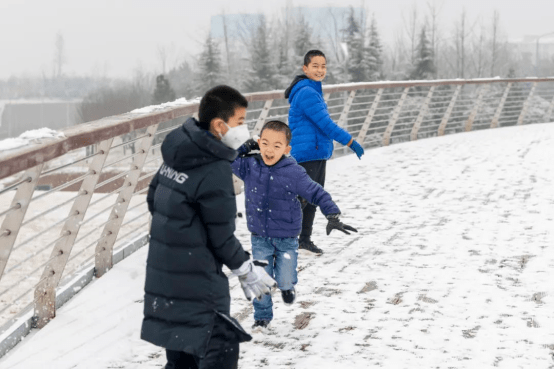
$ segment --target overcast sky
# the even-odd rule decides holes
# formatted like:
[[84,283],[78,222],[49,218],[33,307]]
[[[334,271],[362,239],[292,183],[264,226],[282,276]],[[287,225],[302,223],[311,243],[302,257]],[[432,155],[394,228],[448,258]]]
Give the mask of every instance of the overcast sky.
[[[48,0],[0,0],[0,78],[6,78],[12,75],[39,75],[43,72],[50,76],[54,51],[54,43],[57,32],[61,32],[65,40],[67,64],[63,67],[66,74],[100,74],[106,72],[109,77],[130,77],[135,69],[140,66],[146,71],[158,72],[161,68],[157,51],[159,45],[173,51],[169,67],[188,54],[198,52],[210,26],[210,17],[224,11],[228,14],[263,12],[270,16],[286,5],[286,0]],[[434,0],[438,5],[442,4],[441,27],[450,34],[453,23],[464,7],[470,20],[475,20],[480,15],[488,25],[494,9],[500,10],[501,27],[508,38],[517,38],[526,35],[539,35],[554,31],[554,0]],[[385,44],[392,43],[395,33],[402,29],[402,11],[406,12],[415,2],[422,12],[426,7],[427,0],[288,0],[294,6],[318,7],[333,6],[364,6],[376,15],[380,32]]]

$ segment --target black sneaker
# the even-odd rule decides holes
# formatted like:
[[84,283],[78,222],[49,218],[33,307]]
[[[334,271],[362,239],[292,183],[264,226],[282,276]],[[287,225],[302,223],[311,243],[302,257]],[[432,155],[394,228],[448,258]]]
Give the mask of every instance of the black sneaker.
[[252,327],[253,331],[264,331],[269,328],[270,320],[255,320],[255,321]]
[[312,241],[308,239],[309,240],[300,240],[299,243],[299,249],[303,249],[317,254],[322,254],[324,253],[322,249],[318,248]]
[[292,305],[294,302],[296,298],[296,293],[294,287],[293,288],[289,290],[285,290],[281,291],[282,296],[284,303],[288,305]]

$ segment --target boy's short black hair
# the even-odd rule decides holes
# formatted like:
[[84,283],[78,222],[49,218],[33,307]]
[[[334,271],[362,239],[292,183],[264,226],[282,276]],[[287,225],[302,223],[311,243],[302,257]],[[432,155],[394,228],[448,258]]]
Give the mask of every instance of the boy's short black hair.
[[198,115],[199,119],[199,127],[205,130],[209,130],[211,121],[215,118],[219,118],[226,122],[235,114],[236,107],[248,108],[248,103],[245,97],[237,90],[227,85],[219,85],[207,91],[202,98],[200,102]]
[[312,58],[315,56],[321,56],[325,58],[326,59],[325,55],[322,51],[318,50],[309,50],[304,57],[304,65],[307,66],[311,63]]
[[267,129],[275,131],[282,132],[286,135],[287,145],[291,143],[290,142],[292,137],[292,133],[289,127],[286,123],[277,120],[273,120],[266,123],[265,123],[260,132],[260,137],[261,137],[264,130]]

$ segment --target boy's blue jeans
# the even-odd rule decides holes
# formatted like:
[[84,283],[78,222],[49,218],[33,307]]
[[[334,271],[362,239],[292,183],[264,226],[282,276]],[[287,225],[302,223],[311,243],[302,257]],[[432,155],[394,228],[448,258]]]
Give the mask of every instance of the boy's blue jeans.
[[[298,237],[284,238],[278,238],[262,237],[255,235],[251,236],[253,258],[259,260],[267,260],[269,264],[265,268],[266,272],[275,279],[280,290],[291,290],[297,283]],[[261,300],[253,298],[254,314],[254,320],[272,320],[273,316],[271,295],[264,295]]]

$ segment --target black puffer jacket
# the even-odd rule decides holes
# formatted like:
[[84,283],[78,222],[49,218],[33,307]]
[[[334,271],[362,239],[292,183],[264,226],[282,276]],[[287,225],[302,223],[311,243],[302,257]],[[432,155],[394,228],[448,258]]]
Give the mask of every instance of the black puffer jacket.
[[164,163],[152,180],[147,197],[148,206],[152,216],[151,236],[146,271],[144,317],[141,334],[142,339],[167,349],[184,352],[203,357],[212,331],[215,315],[222,316],[238,336],[239,342],[252,339],[230,315],[230,299],[228,279],[222,271],[222,263],[232,269],[237,269],[250,257],[234,236],[236,207],[230,163],[235,159],[237,152],[229,148],[197,126],[197,122],[191,118],[180,127],[168,134],[161,147]]

